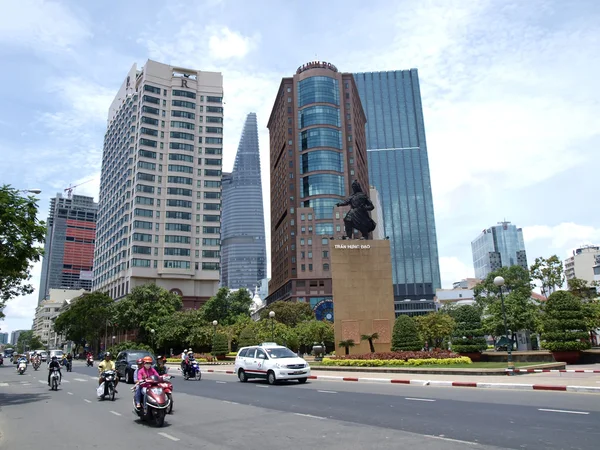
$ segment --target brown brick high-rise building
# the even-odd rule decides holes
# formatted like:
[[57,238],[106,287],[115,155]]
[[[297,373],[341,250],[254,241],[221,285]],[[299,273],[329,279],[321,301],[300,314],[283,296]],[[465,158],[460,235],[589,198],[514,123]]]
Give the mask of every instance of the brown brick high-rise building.
[[350,195],[352,182],[357,179],[367,194],[369,189],[365,129],[366,119],[353,75],[349,73],[341,73],[331,63],[312,62],[299,67],[294,76],[282,79],[268,124],[270,135],[271,215],[271,251],[272,273],[267,304],[278,300],[307,301],[314,307],[332,299],[329,242],[330,236],[341,237],[344,231],[342,209],[334,209],[335,204]]

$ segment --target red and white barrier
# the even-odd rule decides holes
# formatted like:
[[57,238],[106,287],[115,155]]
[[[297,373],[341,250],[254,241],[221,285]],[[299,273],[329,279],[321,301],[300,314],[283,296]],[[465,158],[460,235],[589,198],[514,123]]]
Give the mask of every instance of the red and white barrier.
[[506,372],[523,373],[595,373],[600,374],[600,370],[584,369],[506,369]]

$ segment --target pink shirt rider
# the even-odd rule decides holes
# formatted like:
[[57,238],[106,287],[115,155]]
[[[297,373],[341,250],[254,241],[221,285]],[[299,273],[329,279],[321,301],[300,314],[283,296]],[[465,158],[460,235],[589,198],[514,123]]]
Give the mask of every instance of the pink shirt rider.
[[147,379],[154,375],[159,376],[160,376],[156,370],[152,367],[149,369],[144,368],[146,367],[142,367],[142,368],[138,370],[138,374],[137,375],[138,381],[146,380]]

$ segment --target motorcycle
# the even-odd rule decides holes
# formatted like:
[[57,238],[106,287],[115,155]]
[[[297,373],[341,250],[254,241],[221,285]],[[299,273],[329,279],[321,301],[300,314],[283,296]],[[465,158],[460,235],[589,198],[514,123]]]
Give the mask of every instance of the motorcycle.
[[93,357],[88,357],[87,359],[86,366],[89,367],[93,367],[94,360]]
[[141,420],[148,421],[153,421],[158,428],[164,425],[165,416],[170,404],[170,400],[165,391],[159,384],[164,381],[164,377],[157,377],[155,376],[151,379],[146,380],[139,384],[139,388],[145,390],[141,407],[138,409],[135,402],[135,388],[133,388],[134,392],[133,403],[133,413],[137,415]]
[[193,378],[197,381],[201,380],[201,372],[200,367],[197,361],[191,361],[190,363],[190,367],[185,370],[184,368],[184,379],[187,380],[191,378]]
[[36,372],[38,370],[41,364],[42,363],[38,360],[34,360],[32,364],[32,366]]
[[116,372],[111,370],[102,372],[102,376],[104,379],[104,392],[101,397],[102,401],[107,395],[111,401],[115,401],[115,384]]
[[169,380],[174,377],[167,375],[165,375],[161,378],[163,378],[163,382],[159,383],[159,385],[164,391],[169,400],[169,406],[167,410],[167,414],[173,414],[173,399],[172,394],[173,386],[171,382]]
[[25,372],[27,367],[27,363],[23,361],[22,361],[18,363],[17,372],[18,370],[19,375],[23,375]]
[[72,370],[71,371],[72,367],[72,363],[71,360],[67,359],[65,364],[67,372],[71,372]]
[[54,367],[51,372],[50,379],[51,390],[57,391],[60,380],[59,369],[55,367]]

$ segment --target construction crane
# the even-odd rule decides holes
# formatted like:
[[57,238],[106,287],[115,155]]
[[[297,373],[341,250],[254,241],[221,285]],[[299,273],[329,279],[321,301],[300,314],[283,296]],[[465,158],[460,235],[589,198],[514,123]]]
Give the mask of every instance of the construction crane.
[[85,181],[74,186],[70,184],[69,187],[64,189],[64,193],[65,191],[67,193],[67,197],[68,199],[72,199],[72,193],[75,188],[82,185],[90,182],[94,180],[95,179],[92,179]]

